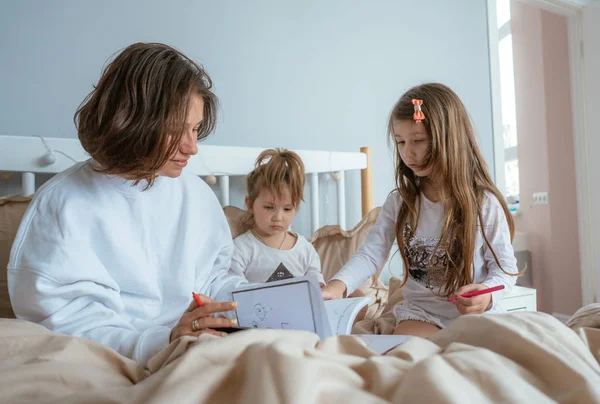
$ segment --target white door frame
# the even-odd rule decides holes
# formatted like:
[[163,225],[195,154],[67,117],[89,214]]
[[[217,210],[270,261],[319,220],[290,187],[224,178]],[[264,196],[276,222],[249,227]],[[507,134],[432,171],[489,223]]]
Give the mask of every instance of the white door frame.
[[[582,4],[571,0],[518,0],[566,17],[568,22],[569,50],[569,56],[575,161],[578,219],[579,248],[582,294],[582,304],[586,305],[598,301],[598,294],[596,286],[595,266],[593,260],[591,218],[590,188],[589,184],[590,176],[589,166],[588,139],[585,117],[585,106],[582,23]],[[498,44],[498,30],[496,14],[496,0],[487,0],[490,70],[494,140],[494,165],[496,177],[500,190],[504,192],[504,149],[502,133],[502,125]],[[570,269],[564,268],[565,272]]]

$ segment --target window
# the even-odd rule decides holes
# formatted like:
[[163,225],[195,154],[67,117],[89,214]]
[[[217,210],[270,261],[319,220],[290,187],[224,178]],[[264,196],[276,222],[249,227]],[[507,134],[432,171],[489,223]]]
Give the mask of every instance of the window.
[[497,0],[496,4],[497,16],[497,27],[501,27],[510,21],[510,0]]
[[510,0],[497,0],[497,18],[499,30],[499,44],[500,84],[504,151],[505,191],[507,199],[513,203],[519,200],[519,170],[517,149],[518,145],[514,75],[512,37],[510,27]]

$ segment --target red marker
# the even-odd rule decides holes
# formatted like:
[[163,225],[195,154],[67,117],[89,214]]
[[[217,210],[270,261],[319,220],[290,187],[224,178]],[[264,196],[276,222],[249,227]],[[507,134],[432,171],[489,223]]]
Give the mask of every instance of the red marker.
[[199,295],[194,292],[192,292],[193,299],[195,300],[199,307],[204,305],[204,303],[200,297]]
[[[461,297],[466,298],[478,296],[483,294],[490,293],[504,289],[504,285],[498,285],[498,286],[466,293],[462,295],[461,296]],[[448,299],[451,302],[457,300],[457,296],[453,296]]]

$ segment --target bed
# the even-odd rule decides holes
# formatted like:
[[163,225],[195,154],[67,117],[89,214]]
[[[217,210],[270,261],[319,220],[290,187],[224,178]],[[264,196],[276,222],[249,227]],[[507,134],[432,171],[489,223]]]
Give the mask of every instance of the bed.
[[[0,402],[99,402],[103,403],[224,402],[277,402],[294,403],[342,401],[353,402],[600,402],[600,304],[583,307],[566,325],[546,314],[535,312],[535,307],[526,307],[520,312],[490,316],[464,316],[429,339],[411,339],[384,356],[377,355],[353,336],[333,337],[322,341],[313,333],[284,330],[254,330],[219,338],[206,335],[199,338],[186,337],[174,342],[151,360],[145,368],[105,347],[87,340],[54,333],[36,324],[14,319],[6,291],[5,262],[16,229],[35,189],[35,174],[55,173],[86,157],[77,140],[0,137],[0,171],[20,174],[23,180],[22,194],[0,199],[0,318],[0,361]],[[325,279],[331,277],[362,243],[380,210],[372,203],[368,149],[358,153],[299,151],[307,167],[311,192],[310,201],[318,201],[318,177],[335,173],[339,213],[335,225],[320,223],[318,212],[311,211],[312,242],[322,259]],[[233,236],[244,231],[240,208],[228,206],[229,178],[248,172],[261,149],[201,146],[197,158],[188,166],[197,176],[217,176],[220,196]],[[354,333],[390,333],[394,324],[392,306],[403,299],[398,279],[393,278],[386,285],[376,276],[361,286],[361,290],[374,299],[365,319],[354,326]],[[346,228],[344,171],[361,170],[363,219],[351,228]],[[219,164],[219,160],[232,162],[225,166]]]

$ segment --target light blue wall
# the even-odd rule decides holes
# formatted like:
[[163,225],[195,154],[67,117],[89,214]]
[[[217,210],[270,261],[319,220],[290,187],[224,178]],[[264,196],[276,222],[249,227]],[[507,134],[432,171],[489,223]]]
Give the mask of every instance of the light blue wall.
[[[116,51],[136,41],[158,41],[171,44],[205,65],[213,80],[223,107],[217,133],[208,140],[208,144],[348,151],[357,151],[362,146],[372,146],[375,204],[380,205],[393,187],[393,170],[385,132],[388,113],[400,94],[413,85],[428,81],[440,81],[452,87],[464,101],[475,123],[486,160],[493,167],[493,154],[486,7],[486,0],[380,0],[376,1],[316,0],[201,1],[197,0],[75,1],[60,0],[46,1],[0,1],[0,134],[76,137],[72,119],[76,108],[98,79],[105,61]],[[360,218],[359,175],[355,173],[348,177],[350,226]],[[335,193],[331,180],[323,179],[321,208],[327,221],[335,222]],[[297,223],[297,230],[307,234],[308,211],[305,207]],[[241,191],[234,195],[234,202],[241,203]]]

